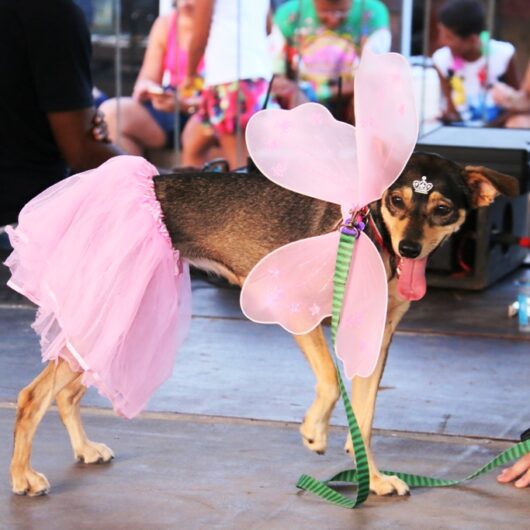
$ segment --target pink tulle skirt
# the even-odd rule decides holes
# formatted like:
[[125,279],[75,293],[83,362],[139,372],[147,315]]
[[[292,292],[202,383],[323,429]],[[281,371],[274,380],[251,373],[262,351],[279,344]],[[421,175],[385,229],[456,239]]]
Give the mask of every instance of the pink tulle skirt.
[[111,159],[96,169],[75,175],[54,185],[29,202],[20,213],[18,227],[8,233],[14,250],[6,262],[12,274],[8,284],[39,306],[34,328],[40,336],[43,362],[64,358],[75,371],[83,371],[82,384],[94,386],[111,401],[116,413],[131,418],[142,410],[152,394],[172,373],[175,356],[188,331],[191,317],[191,289],[188,269],[173,249],[154,190],[153,176],[157,174],[156,168],[140,157],[122,156]]

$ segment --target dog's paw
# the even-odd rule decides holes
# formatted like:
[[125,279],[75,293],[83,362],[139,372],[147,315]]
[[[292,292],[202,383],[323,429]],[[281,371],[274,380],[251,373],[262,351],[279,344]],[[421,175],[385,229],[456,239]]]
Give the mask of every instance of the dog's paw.
[[[376,470],[376,471],[370,473],[370,490],[377,495],[385,496],[392,495],[396,495],[401,496],[410,495],[410,490],[407,484],[396,476],[386,475]],[[354,453],[353,445],[349,434],[345,446],[345,451],[353,457]]]
[[324,454],[327,447],[327,438],[328,424],[320,422],[309,422],[307,416],[301,425],[300,430],[304,446],[312,451],[316,452],[318,454]]
[[401,496],[410,495],[410,490],[407,484],[396,476],[386,475],[382,473],[378,473],[376,474],[371,474],[370,479],[370,490],[377,495],[385,496],[392,495],[396,495]]
[[112,450],[104,444],[90,441],[86,441],[82,447],[76,449],[75,454],[76,461],[88,464],[99,464],[108,462],[114,458],[114,454]]
[[38,496],[45,495],[50,491],[50,484],[44,475],[35,471],[29,467],[28,469],[17,471],[12,470],[11,474],[12,484],[12,492],[19,495]]

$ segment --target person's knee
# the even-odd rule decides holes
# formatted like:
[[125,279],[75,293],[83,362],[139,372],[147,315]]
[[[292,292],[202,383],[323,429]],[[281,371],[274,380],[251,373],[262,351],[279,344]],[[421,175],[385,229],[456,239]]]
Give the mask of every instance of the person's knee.
[[530,114],[519,114],[511,117],[507,120],[505,126],[508,128],[524,128],[522,129],[530,128]]
[[215,137],[213,131],[210,131],[206,126],[202,124],[198,118],[192,117],[185,126],[181,136],[183,151],[189,156],[195,158],[203,157],[208,150],[215,142]]
[[105,101],[101,104],[99,108],[104,115],[108,125],[110,126],[115,124],[118,120],[118,114],[121,121],[125,123],[127,120],[129,115],[137,104],[135,101],[127,97],[120,98],[112,98]]
[[117,100],[114,98],[110,98],[105,101],[101,104],[99,108],[100,110],[104,115],[106,120],[108,121],[113,118],[116,113],[117,109]]

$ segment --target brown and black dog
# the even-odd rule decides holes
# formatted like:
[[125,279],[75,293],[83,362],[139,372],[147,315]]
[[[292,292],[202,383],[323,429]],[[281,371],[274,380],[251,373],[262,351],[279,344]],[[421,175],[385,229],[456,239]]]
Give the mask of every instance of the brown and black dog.
[[[241,285],[252,268],[264,255],[287,243],[336,230],[342,221],[340,207],[280,188],[258,173],[212,173],[187,170],[173,174],[157,176],[153,182],[174,247],[195,267],[218,274],[234,284]],[[498,194],[513,196],[519,192],[517,179],[480,167],[462,167],[435,154],[415,153],[411,158],[401,175],[380,200],[370,205],[371,220],[366,232],[378,245],[385,264],[389,285],[388,313],[381,354],[375,372],[368,378],[354,377],[352,388],[352,403],[367,447],[372,491],[379,495],[408,493],[408,486],[396,477],[386,476],[379,472],[369,447],[376,396],[393,333],[411,303],[399,297],[397,290],[400,259],[424,259],[463,224],[470,209],[489,205]],[[14,447],[11,469],[12,488],[15,493],[33,496],[47,493],[50,485],[44,476],[32,469],[30,462],[32,442],[37,426],[54,398],[62,420],[70,436],[75,458],[86,463],[108,462],[114,455],[107,446],[89,440],[83,428],[80,413],[80,401],[84,393],[80,374],[72,372],[65,361],[49,364],[38,377],[19,393],[14,434]],[[318,453],[325,452],[329,419],[339,394],[335,370],[321,326],[309,333],[295,338],[311,366],[317,382],[315,399],[306,414],[300,430],[305,446]],[[427,193],[418,193],[414,183],[425,177],[432,186]]]

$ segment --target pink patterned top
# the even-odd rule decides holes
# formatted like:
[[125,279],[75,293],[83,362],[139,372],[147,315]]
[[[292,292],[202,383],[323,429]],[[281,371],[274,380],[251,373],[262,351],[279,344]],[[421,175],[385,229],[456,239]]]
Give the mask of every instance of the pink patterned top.
[[[187,63],[188,59],[188,52],[179,45],[178,34],[178,9],[175,9],[171,16],[166,48],[166,52],[164,58],[164,72],[170,72],[170,84],[177,88],[182,82],[186,74]],[[203,60],[202,58],[197,71],[203,72],[204,68]]]

